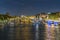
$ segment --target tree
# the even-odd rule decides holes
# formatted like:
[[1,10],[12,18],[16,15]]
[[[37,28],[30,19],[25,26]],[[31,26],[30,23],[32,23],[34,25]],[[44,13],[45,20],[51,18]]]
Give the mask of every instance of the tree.
[[5,15],[10,16],[10,13],[8,12],[5,13],[7,14]]
[[9,11],[8,13],[7,11],[5,15],[7,18],[11,18]]

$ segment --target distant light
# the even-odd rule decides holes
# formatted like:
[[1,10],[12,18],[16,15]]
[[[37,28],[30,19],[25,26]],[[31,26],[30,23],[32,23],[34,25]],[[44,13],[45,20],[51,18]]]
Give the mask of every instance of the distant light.
[[42,20],[42,18],[39,18],[39,20]]
[[54,24],[51,24],[51,27],[54,27]]
[[58,22],[54,22],[54,25],[58,25]]
[[49,11],[48,14],[51,14]]
[[51,19],[50,21],[49,19],[48,23],[52,23]]
[[52,24],[48,23],[48,27],[51,27],[51,25]]
[[50,20],[48,22],[47,20],[48,27],[51,27],[52,24],[53,27],[52,23],[55,25],[53,26],[57,26],[58,24],[58,22],[53,22]]
[[24,15],[21,15],[21,17],[24,17]]
[[33,19],[36,17],[32,16],[28,18]]
[[51,27],[52,21],[50,19],[48,22],[47,20],[48,27]]

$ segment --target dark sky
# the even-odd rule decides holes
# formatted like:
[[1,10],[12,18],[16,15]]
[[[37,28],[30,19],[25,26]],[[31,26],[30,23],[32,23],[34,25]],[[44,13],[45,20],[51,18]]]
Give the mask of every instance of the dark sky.
[[32,15],[36,14],[40,12],[58,12],[59,11],[60,13],[60,0],[0,0],[0,13],[4,13],[3,14],[7,12],[10,12],[12,16],[13,15],[22,15],[20,14],[28,15]]

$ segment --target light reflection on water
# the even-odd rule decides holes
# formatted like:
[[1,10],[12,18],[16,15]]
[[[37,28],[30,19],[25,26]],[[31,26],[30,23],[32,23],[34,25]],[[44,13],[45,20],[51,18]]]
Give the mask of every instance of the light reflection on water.
[[55,40],[55,28],[53,24],[51,26],[46,28],[47,32],[46,30],[47,35],[47,39],[45,40]]
[[[58,33],[59,35],[58,30],[59,32],[58,28],[56,29],[53,25],[50,27],[49,28],[47,24],[46,23],[44,27],[44,24],[34,25],[31,24],[33,23],[30,24],[21,24],[17,26],[13,26],[5,25],[3,29],[4,30],[0,30],[1,34],[0,32],[1,36],[0,35],[1,39],[2,40],[59,40]],[[38,27],[39,27],[39,28],[38,29]],[[57,37],[56,38],[56,36],[57,36]]]

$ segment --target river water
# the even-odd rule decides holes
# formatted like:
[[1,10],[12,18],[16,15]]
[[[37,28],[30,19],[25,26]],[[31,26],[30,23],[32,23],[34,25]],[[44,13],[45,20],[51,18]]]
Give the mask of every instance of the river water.
[[[0,28],[0,40],[60,40],[59,38],[60,38],[59,36],[60,36],[59,32],[60,32],[58,26],[55,27],[55,26],[52,25],[51,27],[48,26],[48,24],[42,24],[41,22],[40,24],[33,24],[33,23],[28,23],[28,24],[10,25],[10,24],[6,24],[6,25],[2,26],[2,28]],[[57,27],[57,28],[56,28]]]

